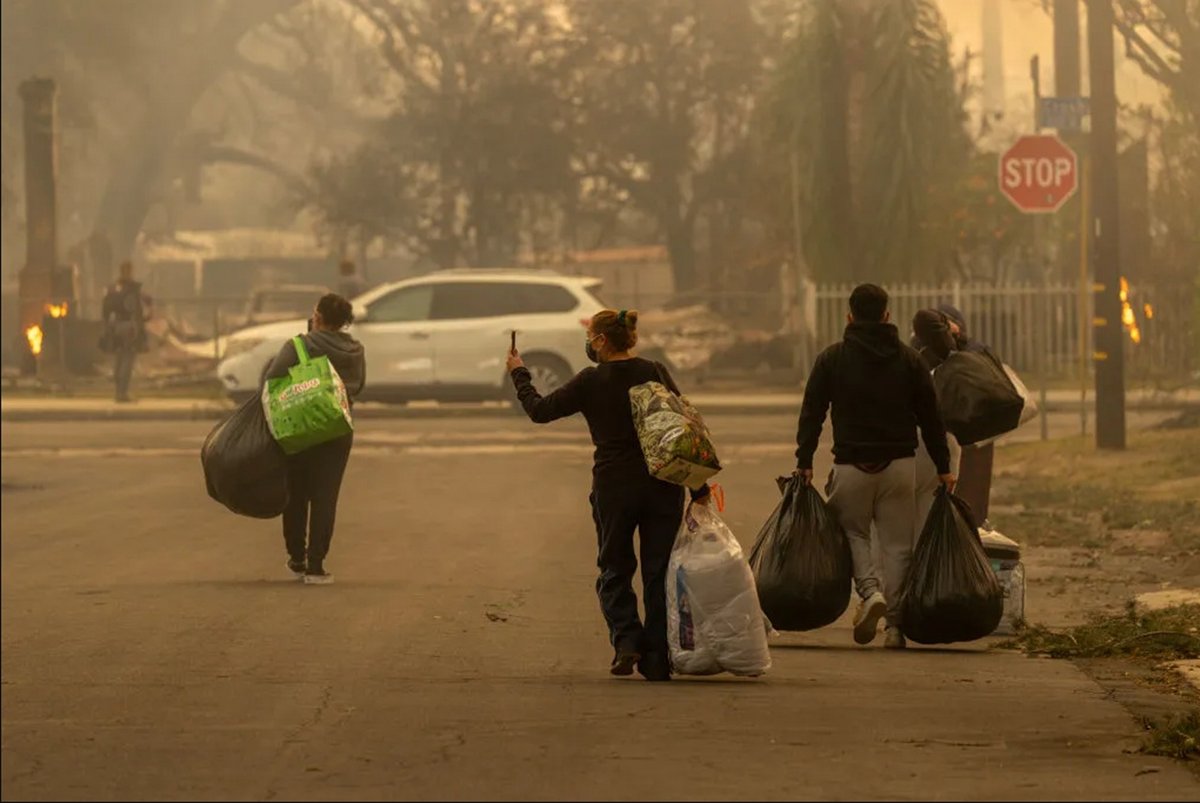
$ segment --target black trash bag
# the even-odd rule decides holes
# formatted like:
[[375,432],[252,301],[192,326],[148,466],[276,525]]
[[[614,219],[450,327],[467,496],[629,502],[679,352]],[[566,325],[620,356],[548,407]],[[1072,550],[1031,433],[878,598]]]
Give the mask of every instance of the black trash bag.
[[943,487],[938,492],[915,549],[901,596],[902,631],[907,638],[922,644],[940,644],[980,639],[995,631],[1003,615],[1004,593],[985,553],[970,508]]
[[782,631],[804,631],[823,627],[837,620],[849,606],[852,566],[849,544],[843,531],[819,493],[811,484],[794,476],[777,479],[783,498],[759,533],[749,559],[763,612],[775,628]]
[[240,406],[232,415],[213,429],[202,446],[201,457],[208,494],[235,513],[249,517],[269,519],[282,514],[288,502],[288,463],[281,448],[270,432],[260,398],[253,397]]
[[1025,401],[1006,374],[1000,361],[990,353],[956,351],[933,371],[933,380],[937,393],[938,405],[947,429],[963,446],[993,438],[1015,430],[1020,424]]

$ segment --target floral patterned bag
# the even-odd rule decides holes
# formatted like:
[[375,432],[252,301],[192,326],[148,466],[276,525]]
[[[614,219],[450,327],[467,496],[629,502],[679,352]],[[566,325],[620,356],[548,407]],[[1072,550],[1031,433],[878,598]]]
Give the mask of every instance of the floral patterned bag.
[[632,387],[629,391],[634,422],[649,473],[657,479],[697,490],[722,469],[707,427],[699,413],[684,397],[672,392],[661,366],[657,365],[660,381],[651,381]]

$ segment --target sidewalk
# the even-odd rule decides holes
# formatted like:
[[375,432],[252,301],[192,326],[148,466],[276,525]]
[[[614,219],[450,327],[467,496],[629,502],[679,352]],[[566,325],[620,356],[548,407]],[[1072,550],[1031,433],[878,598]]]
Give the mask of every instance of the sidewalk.
[[[126,404],[118,404],[109,399],[91,397],[17,396],[0,396],[0,419],[7,421],[77,421],[100,420],[124,421],[203,420],[219,419],[235,406],[227,400],[192,398],[145,398]],[[796,415],[803,399],[801,393],[726,393],[689,394],[690,399],[701,412],[711,415]],[[489,402],[480,404],[421,402],[398,404],[364,402],[355,406],[355,415],[364,418],[407,418],[459,416],[482,417],[511,414],[511,406],[504,402]],[[1200,389],[1191,388],[1174,392],[1135,390],[1127,394],[1127,409],[1133,411],[1166,411],[1200,407]],[[1045,408],[1046,412],[1074,412],[1079,410],[1079,394],[1075,391],[1056,390],[1048,393]],[[1094,408],[1094,399],[1089,395],[1088,408]]]

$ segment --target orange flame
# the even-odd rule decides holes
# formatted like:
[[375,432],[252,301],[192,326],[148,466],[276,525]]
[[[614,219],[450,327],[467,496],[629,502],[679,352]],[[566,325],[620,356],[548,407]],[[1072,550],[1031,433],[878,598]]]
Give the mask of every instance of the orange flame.
[[1145,303],[1143,309],[1144,315],[1147,320],[1152,320],[1154,317],[1154,310],[1151,304]]
[[[1121,319],[1123,326],[1128,329],[1131,340],[1134,344],[1141,344],[1141,334],[1136,319],[1136,315],[1129,301],[1129,284],[1125,278],[1121,276],[1119,297],[1122,305]],[[1152,318],[1152,311],[1147,303],[1144,308],[1150,311],[1147,317]]]
[[46,305],[46,312],[52,318],[57,319],[66,317],[69,310],[69,303],[64,301],[61,305],[56,305],[50,304]]
[[33,325],[25,330],[25,335],[30,347],[31,353],[36,356],[41,354],[44,337],[41,327],[37,325]]

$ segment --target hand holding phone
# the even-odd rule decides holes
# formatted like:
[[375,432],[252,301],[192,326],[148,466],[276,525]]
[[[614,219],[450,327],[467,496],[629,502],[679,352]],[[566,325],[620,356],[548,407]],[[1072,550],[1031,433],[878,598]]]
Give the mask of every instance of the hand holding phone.
[[507,369],[510,373],[518,368],[524,367],[524,364],[520,357],[516,347],[516,330],[512,330],[510,342],[510,350],[507,357],[506,364]]

